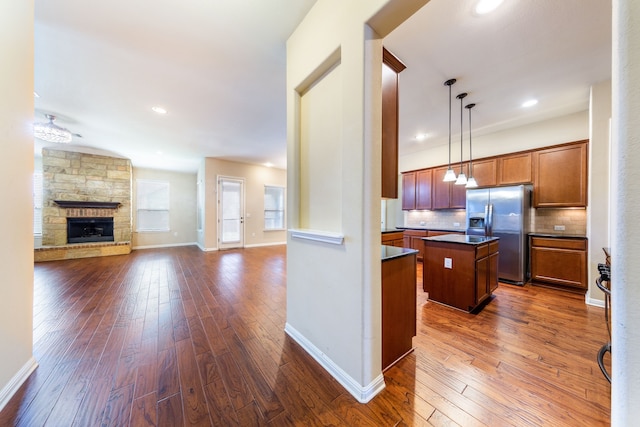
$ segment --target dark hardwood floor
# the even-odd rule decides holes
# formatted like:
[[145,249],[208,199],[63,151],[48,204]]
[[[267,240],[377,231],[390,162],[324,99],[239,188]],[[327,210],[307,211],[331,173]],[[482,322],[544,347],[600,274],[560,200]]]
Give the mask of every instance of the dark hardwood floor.
[[501,285],[488,305],[478,314],[469,314],[427,301],[418,280],[418,335],[414,340],[415,351],[384,373],[387,388],[366,405],[359,404],[283,331],[286,314],[285,246],[203,253],[195,247],[135,251],[130,255],[35,264],[34,327],[34,353],[40,365],[0,414],[0,426],[54,426],[309,425],[380,426],[410,425],[511,426],[592,426],[609,424],[610,388],[595,362],[596,351],[607,338],[603,309],[585,306],[583,296],[539,287]]

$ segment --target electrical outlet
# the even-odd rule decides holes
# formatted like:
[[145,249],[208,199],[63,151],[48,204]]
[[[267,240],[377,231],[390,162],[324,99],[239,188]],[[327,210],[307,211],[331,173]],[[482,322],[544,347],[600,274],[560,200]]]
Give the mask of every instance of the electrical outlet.
[[424,221],[420,221],[420,226],[425,226],[426,224],[426,222]]
[[444,258],[444,268],[451,269],[452,269],[452,259],[450,258]]
[[565,226],[563,225],[554,225],[554,230],[557,231],[563,231],[565,230]]
[[453,225],[455,227],[460,227],[460,223],[458,222],[454,222]]

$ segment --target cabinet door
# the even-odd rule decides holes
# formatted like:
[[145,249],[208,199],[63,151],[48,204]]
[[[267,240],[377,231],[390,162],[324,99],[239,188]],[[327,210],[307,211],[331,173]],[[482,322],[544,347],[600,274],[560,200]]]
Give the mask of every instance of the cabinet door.
[[398,74],[406,67],[395,56],[385,49],[383,49],[382,82],[382,154],[381,173],[382,183],[381,194],[383,198],[389,198],[396,199],[398,196]]
[[531,264],[532,280],[537,281],[583,289],[587,289],[586,276],[586,251],[549,248],[541,247],[531,247]]
[[424,169],[416,172],[416,209],[431,209],[431,181],[433,181],[433,170],[429,169]]
[[537,151],[533,153],[534,177],[534,207],[586,207],[587,203],[587,142]]
[[497,182],[496,159],[490,159],[477,161],[472,162],[471,172],[476,181],[480,187],[495,186]]
[[488,283],[489,293],[490,293],[496,290],[498,286],[498,269],[499,253],[495,252],[489,255],[489,270]]
[[416,209],[416,176],[415,172],[402,173],[402,210],[412,210]]
[[[450,193],[449,208],[454,209],[466,209],[466,189],[465,185],[456,185],[452,182],[450,185]],[[465,163],[462,169],[466,176],[468,176],[468,163]],[[460,167],[460,166],[454,169],[459,175]]]
[[450,189],[450,182],[444,182],[443,179],[448,167],[443,167],[433,169],[432,198],[432,209],[449,209],[450,195],[449,197]]
[[490,289],[489,288],[490,264],[489,257],[485,257],[480,259],[476,260],[476,286],[475,305],[479,304],[482,301],[489,296]]
[[498,157],[497,162],[497,184],[500,185],[525,184],[533,182],[532,167],[532,157],[531,152],[528,152]]

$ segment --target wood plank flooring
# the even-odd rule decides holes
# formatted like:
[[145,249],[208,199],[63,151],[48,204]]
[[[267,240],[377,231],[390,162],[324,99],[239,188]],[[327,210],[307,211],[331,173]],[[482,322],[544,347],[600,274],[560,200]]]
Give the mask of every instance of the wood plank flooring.
[[488,305],[478,314],[469,314],[427,301],[418,276],[418,335],[414,340],[415,351],[385,373],[386,389],[367,404],[359,404],[284,332],[286,305],[286,246],[203,253],[195,247],[135,251],[129,255],[35,264],[34,303],[34,353],[40,365],[0,414],[0,426],[259,426],[328,425],[345,426],[448,425],[471,426],[583,426],[609,425],[610,387],[599,370],[594,355],[607,338],[603,309],[585,306],[583,296],[539,287],[501,285]]

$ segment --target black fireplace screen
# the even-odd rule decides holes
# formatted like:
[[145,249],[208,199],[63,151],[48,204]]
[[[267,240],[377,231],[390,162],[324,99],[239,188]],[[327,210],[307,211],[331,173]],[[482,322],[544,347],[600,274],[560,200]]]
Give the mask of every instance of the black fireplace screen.
[[101,217],[97,218],[67,218],[67,243],[77,243],[114,241],[114,223],[112,217]]

